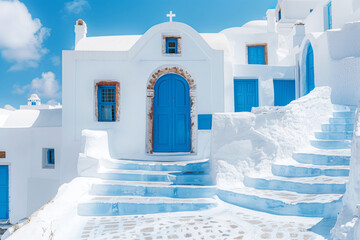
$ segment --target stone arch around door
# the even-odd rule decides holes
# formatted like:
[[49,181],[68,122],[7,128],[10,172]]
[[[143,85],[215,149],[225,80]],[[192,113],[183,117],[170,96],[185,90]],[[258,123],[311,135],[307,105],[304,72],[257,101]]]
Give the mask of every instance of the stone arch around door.
[[191,142],[190,153],[196,153],[196,130],[197,124],[196,113],[195,108],[196,110],[196,87],[195,82],[191,75],[187,71],[180,67],[176,66],[171,66],[169,67],[162,67],[154,71],[150,77],[148,82],[146,92],[147,90],[147,123],[146,146],[146,150],[148,154],[153,154],[153,111],[154,89],[155,85],[158,79],[163,76],[167,74],[171,73],[179,75],[185,79],[188,83],[190,88],[190,115],[191,121],[190,125],[191,129]]

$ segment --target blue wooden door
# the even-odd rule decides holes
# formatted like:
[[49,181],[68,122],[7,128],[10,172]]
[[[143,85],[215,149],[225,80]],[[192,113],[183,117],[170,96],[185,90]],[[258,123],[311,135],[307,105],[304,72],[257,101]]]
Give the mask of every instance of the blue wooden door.
[[275,80],[273,81],[274,89],[274,105],[277,106],[284,106],[288,104],[292,101],[295,100],[295,81],[293,80]]
[[0,165],[0,218],[1,220],[5,220],[9,219],[9,179],[8,166],[6,165]]
[[308,93],[314,89],[315,88],[314,77],[314,58],[313,49],[311,45],[311,43],[308,47],[308,49],[306,59],[306,85],[307,89],[306,93]]
[[159,78],[154,87],[155,92],[153,106],[153,152],[190,152],[191,142],[191,133],[190,104],[189,85],[185,79],[176,74],[167,74]]
[[235,79],[234,82],[234,98],[235,112],[242,112],[244,111],[251,112],[252,107],[258,107],[258,80],[256,79]]

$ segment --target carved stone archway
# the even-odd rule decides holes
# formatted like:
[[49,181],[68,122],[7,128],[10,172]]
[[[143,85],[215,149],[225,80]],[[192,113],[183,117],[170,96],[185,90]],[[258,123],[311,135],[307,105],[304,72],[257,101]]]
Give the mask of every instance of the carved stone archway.
[[188,82],[190,89],[190,100],[191,108],[190,112],[191,116],[191,147],[190,153],[196,153],[196,135],[197,121],[195,112],[196,106],[196,87],[195,82],[191,75],[187,71],[180,67],[174,66],[169,67],[163,67],[155,71],[151,76],[148,82],[147,89],[147,127],[146,146],[146,150],[148,154],[153,154],[153,108],[154,88],[157,81],[162,76],[170,73],[177,74],[181,76]]

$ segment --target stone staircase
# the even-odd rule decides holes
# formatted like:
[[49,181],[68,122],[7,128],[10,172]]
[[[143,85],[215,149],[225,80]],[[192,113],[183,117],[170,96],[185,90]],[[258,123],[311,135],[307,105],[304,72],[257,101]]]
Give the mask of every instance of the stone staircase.
[[78,204],[78,214],[82,216],[108,216],[145,214],[182,211],[193,211],[207,209],[216,206],[216,202],[213,198],[216,193],[216,188],[213,184],[210,175],[210,164],[208,159],[200,160],[180,161],[182,159],[169,161],[168,160],[175,157],[162,155],[157,158],[162,161],[120,160],[105,160],[100,163],[101,167],[98,171],[98,177],[102,180],[92,185],[89,195],[84,197]]
[[289,215],[313,217],[322,217],[331,218],[336,216],[341,207],[341,202],[342,196],[346,189],[346,184],[348,180],[351,149],[351,145],[352,133],[356,107],[350,106],[334,105],[333,117],[330,118],[328,123],[322,124],[321,132],[316,132],[313,139],[310,142],[310,147],[304,151],[294,152],[292,158],[272,164],[272,175],[268,176],[245,176],[244,181],[245,188],[230,191],[219,189],[218,194],[219,198],[227,202],[243,207],[264,212],[282,215]]

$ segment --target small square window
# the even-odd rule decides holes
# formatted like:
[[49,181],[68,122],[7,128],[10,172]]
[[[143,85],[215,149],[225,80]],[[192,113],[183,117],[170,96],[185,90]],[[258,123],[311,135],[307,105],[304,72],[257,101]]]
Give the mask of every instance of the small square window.
[[178,39],[176,38],[166,38],[166,53],[171,54],[177,54],[178,52],[177,46],[178,44]]
[[55,150],[52,148],[43,148],[42,155],[42,167],[47,169],[51,169],[55,168]]
[[32,102],[31,105],[36,105],[36,102]]

